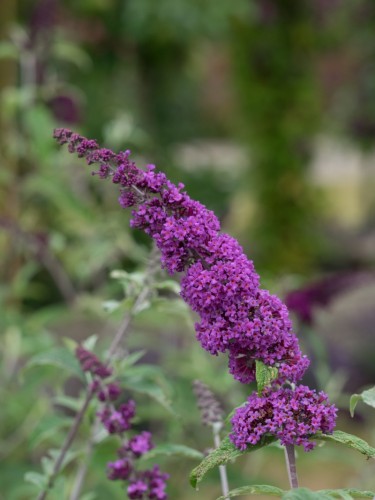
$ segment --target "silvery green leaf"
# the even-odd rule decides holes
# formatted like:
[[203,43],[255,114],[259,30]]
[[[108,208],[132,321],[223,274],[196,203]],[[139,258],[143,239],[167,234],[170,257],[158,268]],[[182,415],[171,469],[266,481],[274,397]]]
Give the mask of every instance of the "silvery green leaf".
[[281,497],[284,492],[285,491],[275,486],[267,485],[248,485],[250,486],[245,486],[231,490],[227,496],[221,496],[216,500],[226,500],[226,498],[232,498],[244,495],[265,495],[276,496]]
[[46,476],[39,473],[33,472],[27,472],[24,477],[25,481],[26,481],[35,485],[42,491],[47,485],[48,479]]
[[165,281],[154,283],[153,287],[160,290],[165,290],[170,291],[178,295],[180,293],[181,289],[180,285],[177,281],[171,280],[165,280]]
[[85,339],[82,343],[83,347],[88,350],[92,352],[95,347],[98,339],[98,335],[94,334]]
[[235,447],[235,445],[227,437],[222,441],[220,446],[209,454],[196,468],[194,468],[190,475],[190,483],[195,489],[202,480],[208,471],[220,465],[223,465],[234,460],[240,456],[257,450],[270,444],[277,439],[273,436],[265,436],[260,442],[255,445],[249,445],[246,450],[242,451]]
[[55,58],[69,62],[81,68],[86,69],[91,66],[91,60],[85,51],[80,48],[77,44],[70,42],[65,39],[64,40],[60,39],[61,40],[56,40],[52,47],[52,53]]
[[352,418],[354,415],[355,409],[358,403],[362,398],[363,397],[359,394],[353,394],[350,398],[350,414]]
[[184,445],[176,444],[162,444],[157,446],[156,446],[148,452],[142,456],[142,460],[153,459],[158,456],[170,456],[177,455],[182,456],[188,458],[197,459],[201,460],[204,456],[202,452]]
[[335,430],[331,435],[319,433],[311,437],[311,439],[314,439],[333,442],[337,443],[342,444],[361,453],[369,458],[375,458],[375,449],[362,439],[354,435],[339,430]]
[[363,402],[372,407],[375,408],[375,387],[372,388],[367,390],[366,390],[361,393],[361,395]]
[[109,312],[110,313],[116,310],[120,307],[121,303],[119,301],[113,300],[109,300],[104,302],[103,302],[102,306],[105,312]]
[[72,352],[68,349],[64,347],[55,347],[49,350],[38,354],[32,357],[28,362],[25,367],[26,370],[34,366],[43,365],[48,365],[57,367],[65,370],[75,375],[80,378],[84,378],[84,376],[79,363]]

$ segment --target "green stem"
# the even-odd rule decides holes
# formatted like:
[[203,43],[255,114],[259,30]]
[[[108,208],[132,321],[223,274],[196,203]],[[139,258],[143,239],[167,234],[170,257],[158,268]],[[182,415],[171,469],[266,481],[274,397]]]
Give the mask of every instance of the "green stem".
[[[226,500],[229,499],[229,486],[228,482],[226,466],[224,465],[220,465],[219,467],[219,471],[221,483],[222,493]],[[214,438],[215,448],[219,448],[221,443],[220,436],[220,430],[222,426],[221,422],[213,425],[213,434]]]

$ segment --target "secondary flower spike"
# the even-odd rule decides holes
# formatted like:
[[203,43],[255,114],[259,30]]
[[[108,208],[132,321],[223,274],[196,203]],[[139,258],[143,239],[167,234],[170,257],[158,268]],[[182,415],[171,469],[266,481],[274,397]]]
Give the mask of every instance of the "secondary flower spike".
[[[66,129],[55,129],[54,136],[59,144],[67,144],[69,151],[85,158],[88,165],[97,164],[99,169],[92,173],[102,179],[110,179],[120,187],[119,203],[124,208],[132,208],[131,226],[142,230],[154,239],[161,253],[162,266],[170,273],[183,272],[184,276],[181,283],[181,296],[200,317],[195,326],[198,341],[210,354],[227,353],[229,357],[229,371],[239,382],[248,383],[255,379],[255,360],[278,369],[277,378],[265,396],[259,397],[267,406],[268,419],[273,422],[269,430],[265,430],[263,421],[259,421],[258,433],[273,432],[286,444],[303,444],[308,450],[307,436],[317,431],[331,432],[334,424],[334,411],[328,410],[330,416],[328,420],[311,414],[311,421],[298,420],[298,413],[292,413],[289,419],[295,422],[286,429],[280,428],[275,420],[278,416],[269,400],[290,398],[294,407],[297,403],[293,400],[304,388],[293,390],[278,388],[285,382],[295,383],[301,379],[310,362],[301,352],[297,338],[293,332],[288,310],[279,298],[260,287],[259,277],[254,268],[253,262],[249,260],[236,240],[228,235],[220,232],[220,223],[213,212],[197,201],[191,199],[183,189],[183,184],[176,185],[169,181],[164,173],[155,171],[154,165],[148,165],[146,170],[139,169],[130,158],[130,151],[115,153],[107,149],[99,148],[98,144]],[[255,439],[248,417],[248,436],[239,423],[247,406],[237,410],[232,420],[233,428],[232,441],[240,448]],[[335,407],[322,402],[311,391],[305,398],[310,398],[309,405],[319,409]]]
[[265,434],[275,435],[283,445],[302,445],[305,451],[309,451],[315,447],[316,443],[309,440],[309,437],[320,431],[327,434],[332,433],[335,425],[336,411],[335,406],[329,403],[327,395],[322,392],[318,393],[301,384],[295,390],[281,388],[273,392],[269,387],[261,397],[255,391],[248,399],[247,404],[237,409],[232,419],[232,432],[230,436],[231,441],[240,449],[245,450],[248,444],[256,445]]

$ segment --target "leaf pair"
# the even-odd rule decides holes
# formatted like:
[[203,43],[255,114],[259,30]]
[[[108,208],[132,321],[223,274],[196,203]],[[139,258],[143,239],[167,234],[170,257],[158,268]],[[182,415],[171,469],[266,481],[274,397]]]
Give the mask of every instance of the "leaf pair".
[[[203,479],[207,472],[217,466],[226,464],[233,461],[241,455],[252,452],[269,445],[277,440],[275,436],[264,436],[261,441],[254,445],[249,445],[245,451],[238,450],[227,436],[222,442],[220,446],[211,453],[191,472],[190,479],[191,484],[195,489],[199,483]],[[340,444],[357,451],[369,458],[375,458],[375,448],[371,447],[367,442],[353,435],[337,430],[331,435],[326,435],[321,433],[311,436],[312,440],[330,441]],[[273,488],[268,485],[267,488]],[[286,497],[290,499],[295,497]]]

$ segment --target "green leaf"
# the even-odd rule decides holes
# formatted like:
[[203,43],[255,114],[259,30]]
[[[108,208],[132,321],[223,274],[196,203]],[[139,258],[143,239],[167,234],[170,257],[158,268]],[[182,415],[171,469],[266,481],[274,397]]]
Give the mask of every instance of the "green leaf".
[[35,429],[31,432],[29,445],[32,449],[36,448],[40,443],[51,438],[56,435],[58,431],[62,429],[71,425],[72,421],[70,418],[58,416],[59,415],[48,415],[40,420],[38,424]]
[[363,402],[372,407],[375,408],[375,387],[372,388],[368,390],[366,390],[361,393],[361,395]]
[[332,497],[321,492],[315,492],[310,490],[306,488],[297,488],[299,489],[294,489],[284,493],[281,500],[331,500]]
[[72,63],[81,68],[86,69],[91,66],[91,60],[87,53],[80,48],[77,44],[70,42],[66,40],[56,40],[52,48],[52,52],[54,56],[58,59],[68,62]]
[[77,376],[83,380],[84,376],[79,364],[74,355],[69,349],[62,347],[56,347],[46,351],[38,354],[31,358],[26,365],[25,369],[35,366],[44,365],[49,365],[61,368]]
[[358,394],[353,394],[350,398],[350,414],[352,418],[354,416],[354,412],[358,402],[362,399],[362,396]]
[[180,293],[181,289],[180,285],[177,281],[171,280],[164,280],[166,281],[159,282],[154,284],[153,287],[159,290],[164,290],[172,292],[178,295]]
[[257,360],[255,361],[256,367],[256,378],[258,393],[259,397],[261,395],[265,387],[269,386],[273,380],[277,379],[278,373],[278,369],[275,367],[267,366],[262,361]]
[[348,488],[333,490],[330,489],[320,490],[320,493],[327,494],[331,497],[336,498],[341,498],[344,500],[350,500],[353,498],[370,498],[372,499],[375,495],[375,493],[370,491],[361,491],[356,489]]
[[375,448],[371,447],[367,442],[360,438],[354,435],[339,430],[335,430],[332,435],[322,434],[318,434],[314,435],[311,439],[316,439],[324,441],[329,441],[337,443],[342,444],[361,453],[367,457],[371,458],[375,458]]
[[245,486],[231,490],[227,496],[221,496],[216,500],[224,500],[227,498],[231,498],[243,495],[254,495],[252,494],[263,495],[261,494],[281,497],[284,492],[285,491],[275,486],[267,485],[248,485],[250,486]]
[[142,460],[152,459],[160,455],[169,456],[179,455],[187,458],[196,459],[200,459],[204,458],[203,453],[197,450],[184,445],[176,444],[163,444],[155,447],[148,452],[142,456]]
[[327,489],[316,491],[312,491],[306,488],[298,488],[284,493],[281,500],[330,500],[333,498],[340,498],[344,500],[351,500],[354,498],[373,498],[375,493],[368,491],[362,491],[355,489],[346,488],[342,489]]
[[262,440],[255,445],[249,445],[245,451],[242,451],[236,448],[227,436],[222,442],[220,446],[212,452],[195,468],[193,470],[190,475],[190,483],[195,489],[202,480],[209,470],[220,465],[223,465],[234,460],[243,454],[258,450],[276,441],[276,437],[272,436],[265,436]]
[[81,496],[80,495],[80,500],[95,500],[97,498],[97,494],[93,492],[89,492],[85,494]]
[[69,396],[63,395],[58,395],[55,397],[53,399],[54,404],[57,405],[67,408],[75,412],[78,412],[82,406],[82,400],[78,398],[74,398]]
[[120,307],[121,303],[120,301],[114,300],[108,300],[104,302],[103,302],[102,306],[104,311],[110,313],[116,310]]
[[85,339],[82,343],[83,347],[88,350],[91,351],[93,351],[95,347],[98,340],[98,335],[94,334]]
[[119,367],[121,370],[125,370],[130,367],[132,366],[143,357],[146,352],[145,350],[140,350],[132,353],[128,355],[119,363]]
[[[65,455],[62,463],[60,468],[60,472],[71,462],[78,456],[85,452],[83,451],[85,450],[79,450],[75,451],[68,451]],[[52,465],[51,472],[60,455],[61,451],[60,449],[52,449],[48,451],[49,457],[43,457],[46,459],[50,462],[51,465],[48,465],[47,471],[50,475],[50,472],[48,472],[50,466]]]
[[156,384],[152,382],[146,380],[126,378],[122,379],[122,386],[126,387],[136,392],[147,395],[156,401],[164,407],[171,414],[175,415],[175,411],[171,408],[170,400],[163,388]]
[[48,456],[45,456],[41,458],[41,464],[44,475],[48,477],[48,478],[52,476],[54,467],[54,461],[52,457]]
[[42,491],[47,485],[48,479],[47,477],[39,473],[33,472],[27,472],[24,477],[25,481],[26,481],[35,485]]

